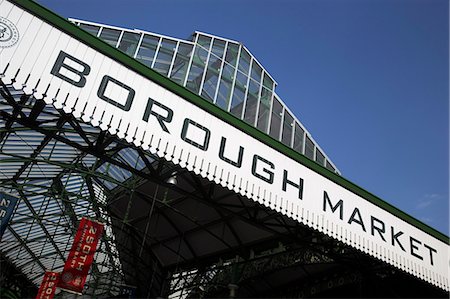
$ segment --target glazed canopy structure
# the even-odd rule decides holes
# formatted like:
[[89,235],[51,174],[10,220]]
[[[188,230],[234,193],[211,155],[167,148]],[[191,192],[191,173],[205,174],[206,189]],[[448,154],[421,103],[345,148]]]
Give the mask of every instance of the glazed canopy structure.
[[343,296],[378,297],[447,297],[449,288],[448,237],[408,215],[342,177],[333,163],[276,93],[276,82],[242,43],[196,31],[188,41],[139,30],[132,30],[73,19],[69,22],[31,1],[3,0],[0,4],[0,78],[0,191],[18,199],[11,218],[1,239],[1,296],[34,297],[45,270],[62,271],[81,217],[95,219],[105,226],[84,291],[85,295],[106,298],[133,293],[136,297],[259,297],[264,296],[315,297]]
[[120,50],[161,74],[221,108],[279,141],[334,172],[340,173],[334,164],[314,140],[303,125],[289,109],[276,93],[277,83],[244,45],[239,42],[200,32],[194,32],[188,41],[140,30],[133,30],[75,19],[68,20],[114,47]]

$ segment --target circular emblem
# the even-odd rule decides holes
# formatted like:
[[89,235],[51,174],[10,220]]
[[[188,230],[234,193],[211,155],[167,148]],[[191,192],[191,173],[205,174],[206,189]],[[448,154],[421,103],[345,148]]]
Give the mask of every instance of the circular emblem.
[[19,33],[16,26],[10,21],[6,18],[0,17],[0,48],[5,48],[10,47],[17,43],[19,39]]
[[63,274],[62,277],[62,281],[66,283],[67,283],[73,280],[73,275],[69,272],[67,272]]

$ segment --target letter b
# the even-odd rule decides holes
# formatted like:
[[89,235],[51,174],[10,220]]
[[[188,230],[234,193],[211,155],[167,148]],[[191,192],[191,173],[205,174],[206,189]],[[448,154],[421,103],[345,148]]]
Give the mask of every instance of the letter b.
[[[68,54],[61,50],[52,69],[50,73],[67,82],[68,82],[77,87],[83,87],[86,83],[86,77],[90,72],[90,66],[82,61]],[[62,74],[61,71],[63,68],[71,73]],[[65,62],[66,58],[72,62],[70,65]],[[73,64],[77,64],[79,66],[74,67]]]

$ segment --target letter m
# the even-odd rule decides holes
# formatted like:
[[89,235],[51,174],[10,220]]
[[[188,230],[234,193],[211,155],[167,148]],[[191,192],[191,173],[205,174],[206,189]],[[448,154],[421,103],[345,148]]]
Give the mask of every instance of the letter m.
[[330,210],[334,213],[339,207],[339,215],[341,220],[343,220],[343,203],[342,199],[337,202],[333,207],[333,205],[326,191],[324,191],[323,202],[323,210],[325,213],[327,209],[327,205],[332,209]]

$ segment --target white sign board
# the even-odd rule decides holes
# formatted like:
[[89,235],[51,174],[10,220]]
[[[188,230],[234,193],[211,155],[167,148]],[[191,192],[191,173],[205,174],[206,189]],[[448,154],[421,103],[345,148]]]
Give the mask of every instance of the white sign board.
[[0,24],[3,34],[0,40],[0,73],[2,81],[55,107],[121,138],[236,192],[379,259],[444,289],[449,290],[449,245],[436,238],[303,165],[190,102],[104,54],[8,1],[4,0],[0,4]]

